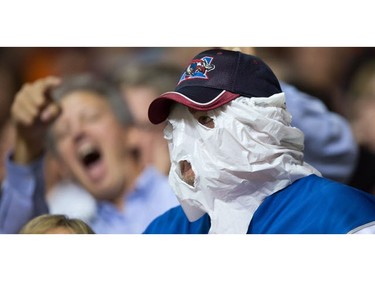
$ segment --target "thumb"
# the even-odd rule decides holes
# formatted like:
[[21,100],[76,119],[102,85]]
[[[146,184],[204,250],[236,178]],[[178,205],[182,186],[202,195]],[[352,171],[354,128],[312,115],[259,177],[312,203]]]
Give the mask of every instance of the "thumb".
[[50,123],[54,121],[61,113],[62,110],[60,105],[56,103],[51,103],[45,108],[44,108],[40,115],[40,120],[44,123]]

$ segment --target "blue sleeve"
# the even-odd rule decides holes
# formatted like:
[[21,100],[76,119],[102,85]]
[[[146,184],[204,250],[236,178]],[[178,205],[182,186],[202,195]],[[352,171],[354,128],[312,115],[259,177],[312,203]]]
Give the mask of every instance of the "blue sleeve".
[[10,153],[5,160],[6,174],[2,187],[0,202],[0,233],[11,234],[18,233],[22,226],[31,219],[42,214],[48,213],[48,207],[45,199],[44,188],[43,165],[43,159],[40,159],[28,165],[18,165],[12,162]]
[[329,110],[322,101],[317,98],[299,91],[297,88],[282,82],[281,85],[283,92],[285,93],[287,110],[292,114],[292,125],[300,129],[305,134],[305,150],[304,148],[305,161],[320,171],[324,177],[344,183],[347,183],[354,171],[358,155],[358,146],[355,140],[349,123],[345,118],[338,114]]

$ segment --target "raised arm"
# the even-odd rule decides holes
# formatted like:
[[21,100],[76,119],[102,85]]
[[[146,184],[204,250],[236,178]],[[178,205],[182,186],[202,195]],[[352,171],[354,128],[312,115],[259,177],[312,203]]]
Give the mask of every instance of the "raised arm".
[[16,137],[14,150],[9,154],[5,160],[6,164],[6,177],[2,186],[2,192],[0,204],[0,233],[17,233],[22,226],[31,219],[41,214],[48,212],[44,191],[43,160],[43,156],[45,148],[45,141],[48,125],[56,119],[60,112],[59,106],[50,98],[50,89],[60,84],[60,79],[56,77],[48,77],[36,81],[30,84],[25,84],[17,94],[11,108],[11,115],[13,124],[16,130]]

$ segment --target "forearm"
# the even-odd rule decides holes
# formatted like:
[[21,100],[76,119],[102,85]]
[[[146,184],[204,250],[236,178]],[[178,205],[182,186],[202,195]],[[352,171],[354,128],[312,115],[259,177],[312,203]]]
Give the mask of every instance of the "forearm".
[[19,136],[16,139],[14,152],[12,161],[13,160],[15,164],[22,165],[28,165],[33,162],[36,161],[42,157],[44,151],[44,147],[42,144],[43,141],[39,139],[35,142],[31,143]]

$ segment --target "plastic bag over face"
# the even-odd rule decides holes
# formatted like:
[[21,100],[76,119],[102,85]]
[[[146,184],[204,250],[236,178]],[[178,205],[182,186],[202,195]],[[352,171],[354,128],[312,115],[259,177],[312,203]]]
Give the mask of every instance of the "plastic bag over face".
[[[284,92],[267,98],[250,98],[240,97],[217,109],[208,112],[214,123],[214,128],[208,128],[198,122],[185,106],[178,104],[170,113],[164,135],[168,142],[171,159],[171,169],[169,175],[169,181],[180,202],[183,209],[190,221],[196,220],[207,212],[211,219],[210,233],[246,233],[254,212],[266,197],[284,188],[296,180],[312,173],[320,175],[318,171],[303,161],[303,133],[298,129],[290,126],[291,116],[286,110]],[[191,182],[185,182],[182,171],[187,171],[186,163],[191,166],[193,178]]]

